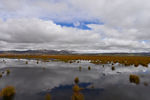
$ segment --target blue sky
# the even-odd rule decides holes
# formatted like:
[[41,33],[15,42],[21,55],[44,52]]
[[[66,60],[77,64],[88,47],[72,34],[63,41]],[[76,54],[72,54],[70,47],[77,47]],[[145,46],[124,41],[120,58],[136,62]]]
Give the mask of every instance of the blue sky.
[[76,28],[86,30],[91,30],[91,28],[86,25],[91,24],[99,24],[100,25],[105,23],[99,22],[99,20],[94,20],[96,21],[84,21],[74,22],[70,22],[64,23],[66,22],[54,22],[58,25],[59,25],[63,26]]
[[149,11],[150,13],[149,5],[150,7],[150,2],[146,0],[140,1],[142,0],[113,0],[115,1],[107,0],[0,0],[0,47],[4,50],[12,50],[41,49],[51,49],[62,50],[66,49],[69,50],[73,50],[83,52],[149,52],[150,48],[150,42],[149,44],[150,35],[149,24],[150,16]]

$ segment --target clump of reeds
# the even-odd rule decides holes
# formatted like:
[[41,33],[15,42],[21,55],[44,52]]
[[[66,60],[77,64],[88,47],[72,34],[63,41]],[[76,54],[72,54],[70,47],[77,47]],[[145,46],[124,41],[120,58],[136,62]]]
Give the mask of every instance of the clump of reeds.
[[4,98],[2,99],[5,100],[12,100],[16,92],[15,88],[12,86],[7,86],[1,90],[0,93],[0,97]]
[[28,61],[26,61],[26,64],[28,64]]
[[110,68],[113,70],[115,70],[115,67],[113,66]]
[[137,67],[140,65],[137,63],[135,63],[134,66]]
[[77,61],[77,63],[80,63],[80,61]]
[[102,65],[103,67],[105,66],[103,65]]
[[72,61],[71,59],[69,62],[70,64],[74,62]]
[[1,79],[2,75],[0,72],[0,77]]
[[51,96],[48,92],[45,96],[45,100],[51,100]]
[[37,61],[37,64],[39,64],[39,61]]
[[88,70],[91,70],[91,68],[92,67],[88,66]]
[[79,82],[79,78],[77,76],[74,80],[74,81],[77,85]]
[[8,68],[6,71],[7,76],[9,73],[10,75],[10,70]]
[[139,76],[131,74],[129,78],[130,82],[132,83],[139,84],[140,83],[140,79]]

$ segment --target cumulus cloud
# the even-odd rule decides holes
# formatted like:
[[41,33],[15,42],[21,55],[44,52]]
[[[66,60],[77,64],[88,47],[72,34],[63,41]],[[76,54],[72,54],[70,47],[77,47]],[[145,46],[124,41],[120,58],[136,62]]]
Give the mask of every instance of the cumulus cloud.
[[[83,30],[75,28],[67,27],[63,27],[59,25],[57,25],[51,21],[46,21],[39,19],[35,18],[33,19],[10,19],[6,21],[1,21],[0,24],[0,35],[1,35],[0,39],[3,43],[0,44],[11,43],[13,46],[13,44],[17,45],[16,44],[20,45],[21,44],[28,44],[29,46],[33,43],[32,48],[35,47],[39,47],[39,45],[44,48],[47,48],[47,46],[53,47],[52,49],[54,49],[60,47],[66,48],[74,46],[75,47],[82,45],[81,46],[87,45],[86,46],[97,43],[100,39],[101,38],[99,34],[91,31],[89,30]],[[45,47],[41,46],[44,45]],[[48,48],[50,49],[52,48]]]
[[[0,0],[0,47],[5,50],[10,49],[17,49],[21,50],[28,49],[65,49],[82,51],[84,52],[88,51],[103,52],[138,52],[149,51],[150,47],[150,28],[149,30],[150,22],[149,24],[150,16],[150,2],[147,0],[102,0],[10,0]],[[103,24],[87,24],[87,27],[91,28],[91,30],[78,29],[77,27],[83,22],[86,21],[91,22],[96,20],[99,22],[103,22]],[[55,22],[72,23],[76,27],[71,27],[63,26],[55,24]]]

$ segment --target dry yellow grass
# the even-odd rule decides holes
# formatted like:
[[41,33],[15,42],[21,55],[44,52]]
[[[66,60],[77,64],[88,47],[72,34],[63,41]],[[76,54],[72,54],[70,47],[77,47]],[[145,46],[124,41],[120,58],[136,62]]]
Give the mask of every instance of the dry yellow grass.
[[133,65],[137,67],[138,65],[142,65],[146,67],[148,67],[148,65],[150,62],[150,57],[146,56],[107,56],[91,55],[23,55],[23,54],[21,55],[17,54],[19,55],[11,54],[0,54],[0,57],[3,58],[12,58],[21,59],[19,58],[28,59],[38,59],[44,61],[49,61],[51,59],[55,59],[61,61],[72,63],[76,61],[74,60],[79,60],[77,61],[84,60],[88,60],[92,63],[97,64],[105,64],[113,62],[113,63],[117,63],[117,62],[126,65],[124,66],[128,66]]
[[0,77],[1,79],[2,75],[0,72]]
[[8,68],[6,71],[7,75],[10,74],[10,70]]
[[0,95],[3,99],[4,100],[12,100],[12,99],[14,96],[16,92],[15,88],[12,86],[7,86],[0,91]]
[[88,66],[88,70],[91,70],[91,68],[92,67]]
[[113,65],[111,69],[114,70],[115,70],[115,67]]
[[129,78],[130,82],[132,83],[139,84],[140,83],[140,79],[139,76],[131,74]]
[[77,76],[74,80],[74,81],[77,85],[79,82],[79,78]]

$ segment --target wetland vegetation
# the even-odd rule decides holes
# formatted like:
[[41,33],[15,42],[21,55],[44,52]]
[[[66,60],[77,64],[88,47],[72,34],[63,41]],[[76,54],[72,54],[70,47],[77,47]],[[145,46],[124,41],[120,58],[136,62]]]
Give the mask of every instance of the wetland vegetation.
[[[150,86],[149,88],[150,80],[149,81],[150,73],[150,67],[149,69],[150,57],[148,56],[111,56],[89,55],[13,55],[7,54],[9,55],[0,55],[0,84],[1,82],[0,89],[0,100],[21,100],[19,99],[26,100],[84,100],[103,100],[111,98],[116,100],[120,100],[121,98],[125,98],[128,100],[139,100],[143,99],[145,100],[149,100],[149,92]],[[139,91],[142,95],[140,98],[138,95]],[[130,96],[127,94],[130,90]],[[120,95],[117,94],[120,93]]]

